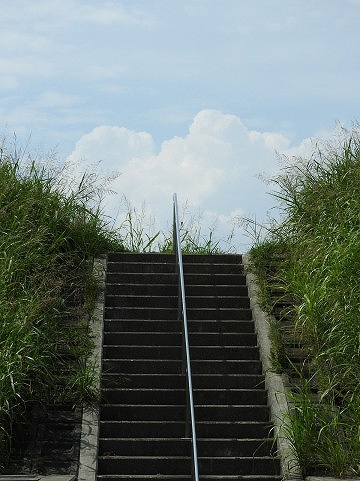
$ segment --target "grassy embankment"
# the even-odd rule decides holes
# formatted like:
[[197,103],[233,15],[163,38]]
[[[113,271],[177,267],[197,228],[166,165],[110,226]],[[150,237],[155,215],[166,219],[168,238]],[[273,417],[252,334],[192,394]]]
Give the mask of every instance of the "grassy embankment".
[[[264,306],[271,311],[271,291],[268,283],[293,305],[285,314],[293,318],[292,335],[294,340],[302,345],[307,355],[306,363],[300,373],[300,381],[289,396],[292,406],[286,428],[291,445],[298,457],[304,474],[323,473],[338,475],[360,475],[360,134],[358,128],[340,138],[340,142],[324,145],[317,149],[309,160],[297,160],[285,167],[280,176],[274,179],[276,187],[275,197],[280,200],[284,215],[284,221],[272,227],[266,239],[258,243],[251,251],[253,261],[261,289]],[[277,340],[273,350],[277,359],[276,370],[291,370],[291,364],[281,343],[284,333],[275,326],[273,331]]]
[[0,465],[5,466],[10,452],[13,425],[24,418],[25,414],[34,403],[45,405],[68,403],[80,405],[93,402],[96,396],[92,366],[86,361],[93,347],[86,322],[95,296],[96,286],[92,277],[92,260],[94,255],[122,247],[117,234],[108,230],[98,208],[88,206],[97,198],[90,179],[85,177],[75,190],[69,192],[60,179],[59,175],[36,165],[21,152],[7,148],[4,142],[0,150]]
[[[144,211],[137,211],[129,205],[125,219],[117,230],[109,229],[101,214],[101,190],[91,174],[84,177],[78,185],[70,189],[62,172],[51,169],[50,163],[35,162],[24,152],[11,148],[4,142],[0,148],[0,400],[0,469],[6,466],[11,448],[13,427],[20,422],[25,422],[32,405],[41,405],[45,408],[55,404],[89,405],[97,401],[97,393],[94,387],[95,373],[88,359],[92,349],[87,322],[96,297],[97,287],[92,275],[92,261],[95,255],[113,250],[124,250],[134,252],[172,252],[172,233],[155,232]],[[215,253],[220,251],[219,242],[213,239],[213,228],[204,236],[197,217],[187,219],[182,219],[181,239],[184,253]]]

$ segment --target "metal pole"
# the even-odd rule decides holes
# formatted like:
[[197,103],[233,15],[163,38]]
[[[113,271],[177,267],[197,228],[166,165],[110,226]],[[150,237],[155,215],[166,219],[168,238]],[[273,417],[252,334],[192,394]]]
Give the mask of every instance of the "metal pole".
[[191,424],[192,444],[192,455],[193,461],[192,468],[194,481],[199,481],[197,447],[194,406],[193,397],[193,393],[191,372],[190,353],[188,334],[187,318],[185,292],[183,267],[180,237],[177,199],[176,192],[173,197],[174,229],[174,249],[176,256],[176,262],[178,267],[179,277],[179,291],[181,299],[181,305],[179,302],[179,315],[181,310],[183,322],[183,351],[185,352],[186,362],[183,361],[183,368],[185,364],[185,370],[187,377],[187,410],[191,416],[186,416],[190,421],[186,420],[186,436],[189,436],[190,432],[190,426]]

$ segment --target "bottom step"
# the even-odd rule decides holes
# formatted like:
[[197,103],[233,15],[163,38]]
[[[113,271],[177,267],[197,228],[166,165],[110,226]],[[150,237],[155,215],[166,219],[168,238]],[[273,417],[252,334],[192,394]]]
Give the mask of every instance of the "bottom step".
[[[154,480],[163,481],[192,481],[192,476],[176,475],[115,475],[117,476],[109,475],[97,475],[97,481],[150,481]],[[281,476],[271,475],[246,475],[240,476],[236,475],[220,476],[206,475],[204,476],[200,476],[200,481],[270,481],[281,481]]]
[[[185,475],[191,471],[191,462],[189,457],[179,456],[172,456],[140,457],[136,456],[132,457],[114,456],[100,456],[98,460],[98,469],[101,474],[106,474],[115,475],[119,473],[127,472],[131,475],[157,474],[162,473],[170,475]],[[256,475],[267,475],[278,474],[279,468],[278,460],[271,457],[216,457],[199,457],[199,472],[204,475],[211,474],[216,476],[223,475],[247,475],[251,474]]]

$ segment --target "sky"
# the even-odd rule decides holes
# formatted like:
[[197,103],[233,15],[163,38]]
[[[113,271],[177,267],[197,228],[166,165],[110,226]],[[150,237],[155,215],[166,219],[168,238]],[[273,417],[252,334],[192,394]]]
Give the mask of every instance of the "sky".
[[292,159],[310,155],[316,139],[332,137],[338,123],[348,128],[359,119],[360,95],[360,0],[61,0],[0,0],[0,134],[11,138],[15,133],[18,142],[37,152],[55,152],[60,162],[68,165],[75,179],[86,169],[108,180],[103,204],[104,214],[114,218],[114,225],[121,223],[130,205],[139,211],[142,207],[161,230],[171,224],[173,192],[177,192],[180,206],[200,221],[205,234],[216,225],[216,235],[222,239],[234,228],[234,243],[239,251],[247,250],[252,241],[239,219],[251,218],[260,226],[277,215],[277,201],[271,194],[273,187],[267,180],[277,175],[283,166],[282,155]]

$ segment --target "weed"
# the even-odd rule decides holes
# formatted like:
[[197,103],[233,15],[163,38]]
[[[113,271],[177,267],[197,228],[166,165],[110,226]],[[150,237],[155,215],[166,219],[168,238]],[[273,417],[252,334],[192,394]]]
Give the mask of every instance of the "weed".
[[0,348],[0,465],[5,465],[10,452],[13,426],[27,412],[27,407],[33,403],[55,404],[66,400],[75,404],[88,403],[98,394],[94,391],[90,367],[85,369],[87,358],[91,350],[91,340],[82,322],[87,311],[81,306],[91,305],[90,292],[95,296],[94,283],[91,276],[93,255],[112,249],[122,249],[118,235],[109,230],[100,213],[100,208],[90,209],[88,205],[93,190],[88,188],[85,176],[76,190],[66,191],[60,176],[47,170],[45,166],[39,165],[19,148],[10,149],[4,140],[0,151]]
[[[294,162],[288,162],[279,176],[274,179],[276,190],[274,194],[279,201],[284,215],[284,220],[270,229],[267,239],[257,243],[252,252],[254,269],[259,273],[263,299],[268,309],[272,310],[270,290],[274,283],[281,287],[281,293],[293,301],[292,311],[294,336],[305,348],[309,356],[310,378],[320,396],[315,399],[309,385],[303,380],[292,395],[293,409],[290,415],[287,434],[302,465],[304,473],[318,472],[339,475],[359,474],[360,456],[359,446],[360,376],[360,322],[359,318],[360,304],[360,135],[359,126],[349,132],[341,131],[340,140],[332,143],[319,144],[310,159],[298,159]],[[280,254],[282,258],[277,266],[269,261]]]
[[[167,232],[155,229],[155,221],[152,216],[147,213],[144,203],[140,209],[136,209],[125,197],[123,201],[126,207],[126,212],[124,217],[119,226],[119,234],[122,240],[125,250],[132,252],[150,252],[173,253],[173,231]],[[186,204],[183,209],[180,224],[180,240],[183,254],[214,254],[232,251],[231,241],[233,233],[231,232],[226,240],[216,239],[216,225],[209,226],[205,235],[203,230],[201,214],[197,215],[191,215]]]

